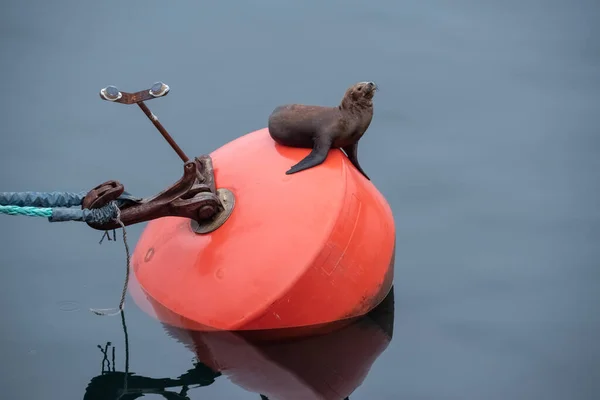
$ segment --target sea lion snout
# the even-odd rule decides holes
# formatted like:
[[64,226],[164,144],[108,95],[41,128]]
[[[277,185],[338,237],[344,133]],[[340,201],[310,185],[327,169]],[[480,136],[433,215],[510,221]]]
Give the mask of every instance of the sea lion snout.
[[378,89],[377,85],[371,81],[366,81],[356,84],[355,89],[354,98],[359,99],[357,98],[364,97],[368,99],[372,99],[376,90]]
[[370,81],[366,83],[366,85],[367,89],[371,91],[376,91],[378,88],[376,84],[376,83]]

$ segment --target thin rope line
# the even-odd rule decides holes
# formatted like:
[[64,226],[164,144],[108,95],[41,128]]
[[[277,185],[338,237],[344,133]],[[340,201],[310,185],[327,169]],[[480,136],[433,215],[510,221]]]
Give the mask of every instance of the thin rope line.
[[123,311],[127,292],[130,274],[130,252],[127,240],[127,235],[124,223],[120,219],[121,214],[120,210],[116,204],[112,203],[115,208],[116,206],[116,216],[115,221],[120,224],[123,232],[123,240],[126,252],[126,273],[125,280],[118,309],[115,311],[111,311],[115,308],[99,309],[90,309],[94,314],[102,316],[113,316],[117,315]]

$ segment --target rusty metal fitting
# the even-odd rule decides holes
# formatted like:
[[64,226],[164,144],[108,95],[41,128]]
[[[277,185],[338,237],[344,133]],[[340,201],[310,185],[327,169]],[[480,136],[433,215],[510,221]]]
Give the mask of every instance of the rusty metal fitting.
[[235,206],[235,197],[232,191],[224,188],[217,189],[217,194],[222,208],[213,216],[211,218],[194,220],[191,221],[191,227],[194,232],[200,234],[205,234],[214,231],[225,223],[232,213]]
[[[234,202],[233,193],[226,189],[215,190],[214,175],[211,157],[206,155],[187,162],[184,166],[183,177],[169,188],[152,197],[144,199],[123,200],[119,206],[121,222],[126,226],[168,216],[175,216],[188,218],[201,227],[196,233],[207,233],[216,229],[224,223],[232,212]],[[124,192],[123,185],[116,181],[108,181],[92,189],[85,197],[82,203],[82,208],[95,209],[106,205],[112,201],[116,201]],[[87,223],[91,227],[98,230],[109,230],[119,228],[120,224],[116,220],[105,224]]]
[[[137,199],[130,196],[123,196],[124,190],[123,185],[115,181],[108,181],[91,190],[83,200],[82,208],[99,208],[108,204],[112,201],[119,201],[120,219],[124,226],[168,216],[186,217],[192,220],[193,230],[198,233],[207,233],[216,229],[224,223],[232,213],[235,202],[234,194],[226,189],[216,189],[212,159],[206,155],[190,160],[146,105],[144,101],[166,96],[170,90],[168,84],[158,81],[151,88],[133,93],[123,92],[113,86],[108,86],[100,91],[100,97],[105,100],[123,104],[137,104],[165,139],[184,162],[184,174],[180,180],[164,191],[148,199]],[[117,220],[106,224],[88,223],[93,229],[108,230],[121,227]]]

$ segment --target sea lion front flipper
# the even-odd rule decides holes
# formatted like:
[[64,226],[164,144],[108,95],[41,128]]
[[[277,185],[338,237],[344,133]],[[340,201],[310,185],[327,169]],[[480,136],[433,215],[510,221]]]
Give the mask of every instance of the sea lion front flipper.
[[300,171],[308,169],[318,165],[324,162],[327,157],[329,151],[333,140],[325,135],[315,137],[314,145],[312,151],[303,159],[295,165],[290,168],[286,173],[287,175],[296,173]]
[[357,142],[353,144],[342,148],[348,157],[348,158],[355,167],[369,180],[370,180],[369,176],[367,175],[361,167],[358,161],[357,153],[358,151],[358,142]]

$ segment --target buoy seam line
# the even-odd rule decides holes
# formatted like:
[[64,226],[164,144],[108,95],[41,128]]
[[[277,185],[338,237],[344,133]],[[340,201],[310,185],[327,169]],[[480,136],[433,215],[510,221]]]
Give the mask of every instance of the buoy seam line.
[[[331,242],[331,238],[336,227],[340,222],[343,217],[341,213],[344,201],[334,203],[338,205],[335,221],[334,219],[328,228],[328,231],[325,235],[326,239],[323,247],[316,250],[310,259],[310,264],[326,273],[321,266],[329,257],[328,255],[321,264],[315,265],[316,261],[322,256],[324,248]],[[230,329],[237,329],[245,320],[247,325],[261,318],[266,314],[266,310],[274,305],[283,301],[283,297],[278,297],[273,303],[267,304],[262,308],[254,312],[249,316],[245,314],[244,319],[236,322],[236,324]],[[347,176],[348,172],[348,168],[343,161],[342,164],[342,176],[341,178],[342,186],[339,191],[340,195],[340,199],[344,199],[348,190]],[[290,292],[291,288],[295,287],[300,280],[304,277],[306,271],[303,271],[290,281],[288,286],[280,292],[285,294]]]

